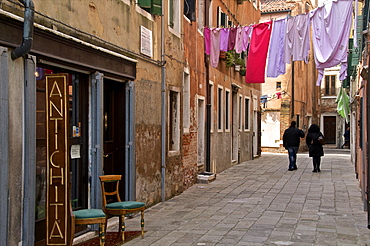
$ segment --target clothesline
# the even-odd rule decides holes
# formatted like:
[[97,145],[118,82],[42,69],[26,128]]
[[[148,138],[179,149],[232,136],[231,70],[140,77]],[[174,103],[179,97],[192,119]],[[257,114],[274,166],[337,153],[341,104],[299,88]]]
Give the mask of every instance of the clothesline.
[[[246,83],[265,83],[265,72],[267,77],[275,77],[286,73],[285,64],[294,61],[308,61],[308,54],[310,47],[310,28],[312,28],[312,41],[314,49],[314,54],[316,66],[319,75],[316,83],[319,87],[323,76],[324,68],[327,68],[342,64],[340,74],[340,80],[344,80],[347,75],[347,54],[349,37],[352,18],[352,0],[336,0],[328,4],[318,7],[308,13],[301,14],[296,16],[245,26],[240,26],[228,28],[204,28],[205,51],[207,55],[210,55],[210,64],[213,68],[218,66],[220,51],[234,50],[239,54],[244,51],[247,53],[246,66]],[[268,62],[267,72],[265,71],[266,63],[267,58]]]

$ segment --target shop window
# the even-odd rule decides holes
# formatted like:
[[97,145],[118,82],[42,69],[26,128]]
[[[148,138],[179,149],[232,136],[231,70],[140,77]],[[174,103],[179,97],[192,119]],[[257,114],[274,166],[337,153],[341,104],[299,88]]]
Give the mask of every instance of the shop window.
[[162,0],[137,0],[137,4],[146,11],[154,15],[162,15]]

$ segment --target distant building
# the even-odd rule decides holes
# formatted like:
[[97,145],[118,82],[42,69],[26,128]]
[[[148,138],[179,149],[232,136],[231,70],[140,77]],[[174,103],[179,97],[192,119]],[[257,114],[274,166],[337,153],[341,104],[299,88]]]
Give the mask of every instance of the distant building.
[[[261,124],[261,146],[263,151],[279,152],[286,151],[282,146],[282,137],[284,130],[288,128],[292,120],[297,121],[297,127],[307,131],[308,127],[313,123],[320,124],[320,88],[315,85],[315,79],[317,75],[316,69],[313,57],[312,45],[311,45],[308,62],[300,61],[295,61],[290,64],[286,64],[286,73],[275,78],[266,77],[266,82],[262,86],[261,109],[262,107]],[[294,2],[282,0],[266,0],[261,2],[261,21],[276,20],[305,13],[313,8],[310,1],[294,1]],[[301,144],[301,148],[305,148],[305,144]]]

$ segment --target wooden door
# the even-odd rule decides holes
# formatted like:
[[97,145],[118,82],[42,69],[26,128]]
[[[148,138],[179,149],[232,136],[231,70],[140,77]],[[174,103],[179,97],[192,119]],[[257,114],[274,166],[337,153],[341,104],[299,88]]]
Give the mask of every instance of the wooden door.
[[323,133],[325,137],[325,142],[328,144],[336,144],[336,136],[337,130],[336,123],[336,116],[324,116],[324,131]]

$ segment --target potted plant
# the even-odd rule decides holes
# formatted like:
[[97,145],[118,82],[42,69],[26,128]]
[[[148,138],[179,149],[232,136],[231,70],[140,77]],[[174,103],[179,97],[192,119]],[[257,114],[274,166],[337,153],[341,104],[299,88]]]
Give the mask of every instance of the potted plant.
[[240,71],[240,68],[243,67],[243,68],[245,67],[245,63],[244,59],[243,59],[239,57],[235,60],[235,66],[234,64],[235,71]]
[[229,51],[227,51],[226,54],[225,61],[226,67],[230,67],[234,65],[235,61],[235,51],[231,50]]
[[241,74],[239,75],[245,76],[246,74],[246,68],[244,67],[242,67],[239,72]]

